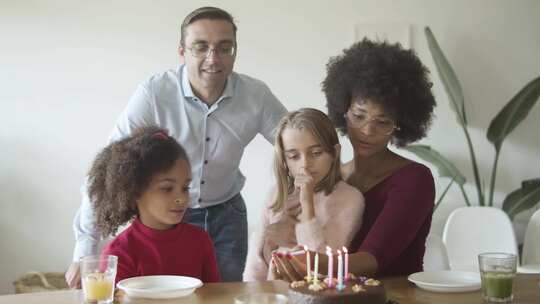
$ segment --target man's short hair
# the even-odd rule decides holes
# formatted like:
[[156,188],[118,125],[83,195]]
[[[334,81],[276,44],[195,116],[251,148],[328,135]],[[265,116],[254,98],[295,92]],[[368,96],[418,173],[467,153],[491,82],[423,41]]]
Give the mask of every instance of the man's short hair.
[[202,7],[195,10],[188,14],[182,23],[181,28],[181,32],[180,45],[184,47],[186,33],[186,29],[189,25],[198,20],[204,19],[219,20],[223,20],[229,22],[233,27],[234,36],[236,37],[237,28],[234,22],[234,18],[226,11],[216,7]]

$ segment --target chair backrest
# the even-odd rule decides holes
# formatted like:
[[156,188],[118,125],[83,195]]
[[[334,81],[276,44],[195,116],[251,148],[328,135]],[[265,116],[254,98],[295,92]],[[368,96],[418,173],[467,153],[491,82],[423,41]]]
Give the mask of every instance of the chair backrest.
[[515,235],[512,224],[507,214],[499,209],[491,207],[462,207],[453,211],[448,218],[443,231],[443,242],[447,249],[450,267],[453,270],[479,271],[478,266],[478,254],[485,252],[502,252],[518,254],[517,244]]
[[423,271],[432,271],[449,270],[450,268],[446,248],[440,236],[433,234],[428,234],[426,241],[426,248],[423,261]]
[[537,210],[532,216],[528,224],[526,229],[523,247],[523,251],[522,264],[526,265],[531,264],[540,264],[540,210]]

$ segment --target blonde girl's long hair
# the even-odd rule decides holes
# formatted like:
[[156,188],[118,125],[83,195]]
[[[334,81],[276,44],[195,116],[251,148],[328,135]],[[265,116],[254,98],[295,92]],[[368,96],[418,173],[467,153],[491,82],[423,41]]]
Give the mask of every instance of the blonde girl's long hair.
[[339,151],[336,147],[339,143],[337,133],[332,123],[326,114],[321,111],[311,108],[303,108],[289,113],[282,118],[277,128],[275,142],[274,170],[277,186],[277,195],[276,200],[271,207],[272,211],[277,213],[283,209],[284,203],[288,196],[294,192],[294,178],[289,172],[285,159],[282,137],[282,133],[286,128],[299,129],[309,131],[315,138],[322,147],[325,152],[330,154],[333,158],[332,164],[328,173],[315,187],[315,192],[323,191],[327,195],[331,193],[337,183],[341,180],[340,165],[341,165]]

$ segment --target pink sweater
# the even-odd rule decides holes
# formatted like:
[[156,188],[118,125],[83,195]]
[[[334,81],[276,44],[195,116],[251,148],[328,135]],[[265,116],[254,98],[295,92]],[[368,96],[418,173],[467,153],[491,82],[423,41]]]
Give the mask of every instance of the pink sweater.
[[[315,194],[314,199],[314,205],[315,217],[308,221],[300,221],[291,218],[282,211],[275,213],[270,209],[277,195],[274,189],[263,209],[261,224],[250,245],[243,277],[243,281],[261,281],[266,280],[272,251],[282,247],[291,248],[299,244],[308,246],[311,251],[325,252],[326,245],[336,250],[344,246],[348,247],[354,236],[361,226],[364,207],[364,197],[358,190],[342,181],[340,181],[336,186],[333,192],[327,196],[322,191]],[[300,204],[298,194],[294,193],[285,200],[283,210]],[[279,228],[280,234],[279,239],[268,237],[267,230]]]

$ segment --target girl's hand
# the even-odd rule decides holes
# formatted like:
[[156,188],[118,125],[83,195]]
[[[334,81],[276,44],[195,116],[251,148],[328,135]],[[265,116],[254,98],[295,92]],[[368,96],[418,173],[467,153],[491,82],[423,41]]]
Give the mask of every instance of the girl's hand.
[[292,206],[287,206],[285,210],[285,216],[289,217],[293,220],[297,222],[298,222],[298,218],[301,213],[302,209],[301,205],[298,203]]
[[300,196],[299,198],[302,209],[301,216],[301,220],[309,220],[314,217],[314,212],[313,201],[314,195],[315,181],[311,174],[304,168],[302,168],[301,172],[296,175],[294,182],[295,188],[299,190]]

